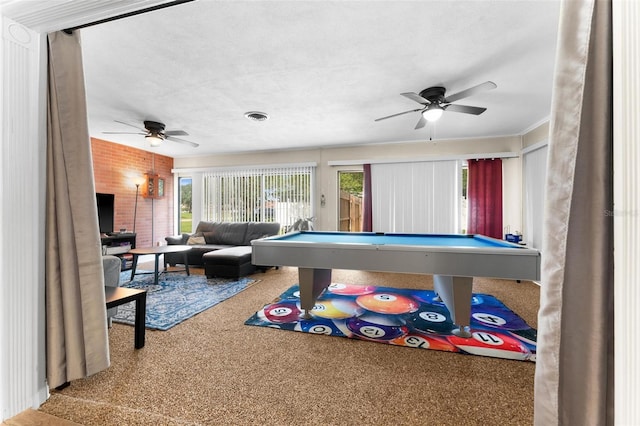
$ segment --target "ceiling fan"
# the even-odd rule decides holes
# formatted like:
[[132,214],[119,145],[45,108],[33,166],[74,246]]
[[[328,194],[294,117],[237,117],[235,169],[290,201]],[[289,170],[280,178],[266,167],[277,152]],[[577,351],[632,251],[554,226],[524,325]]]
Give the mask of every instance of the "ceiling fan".
[[497,86],[494,82],[488,81],[451,95],[445,97],[446,89],[440,86],[432,87],[423,90],[418,94],[413,92],[401,93],[401,95],[410,99],[423,105],[423,107],[375,119],[374,121],[379,121],[409,113],[421,111],[421,116],[414,129],[419,129],[425,126],[427,122],[437,121],[445,111],[457,112],[478,115],[482,114],[487,108],[454,104],[453,102],[473,95],[480,92],[488,90],[495,89]]
[[188,136],[188,133],[183,130],[171,130],[165,131],[165,125],[159,122],[147,120],[143,121],[144,129],[141,129],[136,126],[123,121],[113,120],[119,123],[136,128],[141,132],[131,133],[133,132],[101,132],[104,134],[135,134],[144,135],[147,140],[149,141],[151,146],[160,146],[164,140],[185,144],[194,147],[199,147],[198,143],[193,142],[175,137],[176,136]]

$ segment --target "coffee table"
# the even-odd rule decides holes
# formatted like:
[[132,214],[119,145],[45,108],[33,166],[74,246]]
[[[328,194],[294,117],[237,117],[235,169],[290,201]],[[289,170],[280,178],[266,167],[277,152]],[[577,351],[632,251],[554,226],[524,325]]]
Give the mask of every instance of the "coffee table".
[[[187,275],[190,275],[187,257],[187,251],[191,250],[191,246],[181,245],[168,245],[164,246],[160,246],[144,248],[139,248],[131,249],[128,253],[133,255],[133,260],[131,272],[131,281],[132,281],[136,272],[138,257],[141,255],[155,255],[154,281],[154,285],[158,285],[158,278],[160,273],[159,268],[159,256],[168,253],[177,253],[182,252],[184,257],[184,264]],[[167,262],[164,260],[164,269],[161,273],[178,272],[182,272],[182,269],[178,270],[167,271]],[[141,274],[146,274],[149,272],[138,273]]]

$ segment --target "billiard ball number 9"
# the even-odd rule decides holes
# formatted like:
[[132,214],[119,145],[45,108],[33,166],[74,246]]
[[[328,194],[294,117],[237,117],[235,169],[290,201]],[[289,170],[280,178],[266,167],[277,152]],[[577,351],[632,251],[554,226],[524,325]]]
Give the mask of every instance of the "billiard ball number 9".
[[334,332],[333,331],[329,326],[322,324],[318,324],[309,328],[308,331],[309,333],[316,334],[330,335]]

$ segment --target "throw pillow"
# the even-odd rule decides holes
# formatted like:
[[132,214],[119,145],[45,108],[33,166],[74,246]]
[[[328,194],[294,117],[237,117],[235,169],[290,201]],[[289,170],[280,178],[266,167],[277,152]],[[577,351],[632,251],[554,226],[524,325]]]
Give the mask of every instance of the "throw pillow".
[[203,232],[203,234],[206,244],[215,244],[215,236],[214,238],[215,232],[213,231],[209,231],[211,232]]
[[205,237],[201,234],[199,233],[191,235],[187,241],[187,245],[201,245],[206,244],[205,239]]

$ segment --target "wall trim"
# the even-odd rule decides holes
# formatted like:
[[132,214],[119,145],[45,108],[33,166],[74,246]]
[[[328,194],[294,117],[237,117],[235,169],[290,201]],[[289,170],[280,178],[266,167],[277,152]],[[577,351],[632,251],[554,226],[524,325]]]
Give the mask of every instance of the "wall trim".
[[546,123],[550,121],[550,116],[547,116],[533,124],[524,130],[520,133],[520,136],[523,136],[532,131],[536,129]]
[[548,145],[549,141],[548,140],[544,140],[531,145],[530,145],[526,147],[521,150],[521,155],[524,155]]
[[466,154],[428,157],[408,158],[402,158],[370,159],[348,160],[333,160],[326,162],[330,166],[347,166],[367,164],[379,164],[402,163],[428,162],[439,161],[464,160],[477,159],[500,158],[518,158],[520,154],[513,152],[499,152],[497,153],[486,153]]

